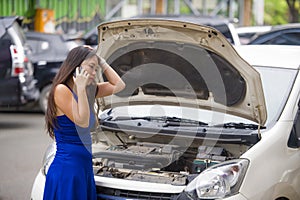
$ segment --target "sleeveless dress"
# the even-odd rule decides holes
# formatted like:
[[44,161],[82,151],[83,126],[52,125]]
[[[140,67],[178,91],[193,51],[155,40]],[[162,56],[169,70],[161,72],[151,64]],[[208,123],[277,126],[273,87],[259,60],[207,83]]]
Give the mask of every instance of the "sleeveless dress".
[[[90,116],[89,128],[83,128],[76,125],[65,115],[57,116],[58,128],[54,129],[54,133],[56,142],[56,148],[57,148],[55,157],[50,167],[46,176],[46,180],[43,200],[96,200],[97,198],[96,189],[92,165],[91,140],[90,131],[95,122],[95,116],[91,109]],[[76,94],[71,90],[75,99],[77,100]]]

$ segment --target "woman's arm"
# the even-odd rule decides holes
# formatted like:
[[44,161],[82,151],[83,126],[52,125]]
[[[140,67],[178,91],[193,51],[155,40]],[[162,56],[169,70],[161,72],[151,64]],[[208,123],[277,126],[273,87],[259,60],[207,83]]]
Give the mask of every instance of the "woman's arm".
[[86,88],[87,81],[90,75],[86,72],[84,72],[78,73],[78,70],[77,73],[75,80],[74,78],[74,82],[76,86],[73,90],[77,92],[77,98],[78,96],[77,102],[74,98],[72,93],[68,87],[62,84],[60,84],[56,87],[54,95],[55,102],[57,107],[57,115],[61,115],[64,114],[72,121],[77,125],[81,127],[89,127],[90,110],[87,97]]
[[121,78],[120,77],[108,63],[102,58],[99,59],[101,59],[100,63],[100,67],[101,67],[103,72],[108,80],[107,82],[98,83],[97,86],[97,91],[96,98],[107,96],[119,92],[125,88],[125,84]]

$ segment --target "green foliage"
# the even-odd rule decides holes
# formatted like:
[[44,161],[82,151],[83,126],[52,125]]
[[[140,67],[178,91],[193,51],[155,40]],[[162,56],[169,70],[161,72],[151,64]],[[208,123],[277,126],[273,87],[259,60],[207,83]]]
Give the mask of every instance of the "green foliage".
[[[266,25],[272,25],[285,24],[289,22],[289,10],[287,2],[289,0],[275,0],[277,1],[271,0],[265,0],[265,8],[264,21]],[[300,1],[300,0],[296,0],[296,7],[299,11]]]
[[191,14],[191,11],[189,7],[181,1],[180,4],[180,13],[183,14]]

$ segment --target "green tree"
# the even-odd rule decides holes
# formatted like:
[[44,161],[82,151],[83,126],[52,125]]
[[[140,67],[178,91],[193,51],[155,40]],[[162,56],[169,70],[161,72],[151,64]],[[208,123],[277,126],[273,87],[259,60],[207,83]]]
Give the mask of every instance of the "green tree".
[[294,22],[299,22],[299,12],[300,4],[300,0],[286,0],[289,10],[289,22],[296,23]]
[[283,0],[276,1],[272,0],[265,0],[265,11],[264,18],[265,24],[270,25],[275,25],[288,23],[289,14],[288,9],[287,2]]

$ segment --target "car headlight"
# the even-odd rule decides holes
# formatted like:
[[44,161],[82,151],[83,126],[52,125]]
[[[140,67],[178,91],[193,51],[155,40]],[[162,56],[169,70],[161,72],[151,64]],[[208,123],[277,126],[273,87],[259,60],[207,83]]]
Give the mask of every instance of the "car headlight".
[[50,144],[46,150],[45,155],[44,153],[43,161],[42,172],[46,177],[46,175],[51,164],[55,156],[56,150],[56,145],[54,142]]
[[215,165],[199,174],[192,182],[188,184],[184,192],[193,199],[214,199],[223,198],[227,196],[230,196],[237,193],[244,178],[249,162],[248,160],[244,159],[239,159],[233,160],[228,161]]

